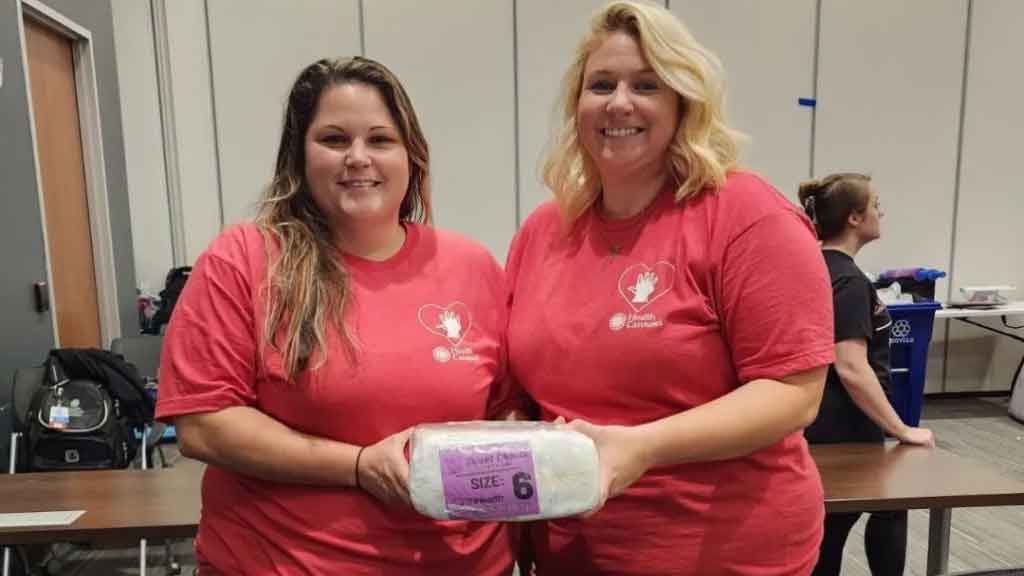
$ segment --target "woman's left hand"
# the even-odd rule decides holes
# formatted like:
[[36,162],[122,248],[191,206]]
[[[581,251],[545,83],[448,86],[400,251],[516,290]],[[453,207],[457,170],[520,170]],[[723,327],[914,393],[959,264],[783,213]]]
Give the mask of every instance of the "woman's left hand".
[[567,426],[590,437],[594,442],[598,451],[600,472],[600,484],[601,490],[599,504],[584,516],[590,516],[602,508],[607,500],[620,494],[642,476],[652,466],[645,448],[646,444],[642,435],[634,428],[616,425],[600,426],[581,420],[573,420]]

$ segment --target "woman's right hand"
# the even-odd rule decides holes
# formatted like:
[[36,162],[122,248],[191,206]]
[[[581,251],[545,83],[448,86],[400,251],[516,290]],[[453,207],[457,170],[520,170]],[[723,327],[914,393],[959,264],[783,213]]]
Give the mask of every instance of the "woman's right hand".
[[917,427],[907,427],[905,431],[898,437],[901,443],[924,446],[930,448],[935,448],[935,440],[933,432],[930,429]]
[[405,454],[405,448],[413,429],[410,427],[362,449],[362,454],[358,459],[356,473],[360,487],[385,504],[403,504],[411,506],[408,487],[409,471],[409,464]]
[[[584,434],[593,440],[597,449],[600,469],[600,493],[598,505],[582,516],[589,517],[601,509],[608,499],[616,497],[645,474],[651,466],[645,449],[648,444],[635,427],[610,425],[600,426],[581,420],[575,420],[566,425],[571,429]],[[565,422],[560,418],[555,423]]]

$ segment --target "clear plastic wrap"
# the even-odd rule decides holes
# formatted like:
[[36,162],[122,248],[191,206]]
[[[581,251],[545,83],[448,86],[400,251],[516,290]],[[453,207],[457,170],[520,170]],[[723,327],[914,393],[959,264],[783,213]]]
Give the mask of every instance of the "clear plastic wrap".
[[593,509],[599,501],[599,468],[596,447],[590,438],[563,425],[544,422],[473,422],[418,425],[412,433],[409,488],[414,506],[421,514],[438,519],[460,519],[502,521],[524,521],[577,515]]

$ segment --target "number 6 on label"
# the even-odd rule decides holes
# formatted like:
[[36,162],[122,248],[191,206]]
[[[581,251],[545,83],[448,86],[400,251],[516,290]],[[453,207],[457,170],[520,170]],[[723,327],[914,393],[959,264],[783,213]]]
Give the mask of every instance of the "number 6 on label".
[[532,484],[532,479],[530,475],[524,472],[519,472],[514,474],[512,480],[514,494],[518,499],[525,500],[530,499],[534,493],[534,488]]

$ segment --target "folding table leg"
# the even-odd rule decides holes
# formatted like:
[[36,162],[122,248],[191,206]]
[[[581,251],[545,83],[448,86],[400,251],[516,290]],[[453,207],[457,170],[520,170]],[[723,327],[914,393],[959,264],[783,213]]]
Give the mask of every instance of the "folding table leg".
[[[12,433],[10,437],[9,468],[9,474],[14,474],[16,471],[16,466],[18,439],[20,434],[16,433]],[[3,576],[10,576],[12,547],[4,547],[3,552]]]
[[[142,457],[141,464],[142,470],[148,470],[147,452],[146,454],[149,429],[149,425],[144,425],[142,431],[141,444],[140,448],[142,452]],[[139,545],[139,571],[140,576],[146,576],[146,561],[147,543],[146,539],[141,539]]]
[[933,576],[946,573],[948,569],[949,542],[951,523],[951,508],[931,508],[929,512],[929,527],[926,575]]

